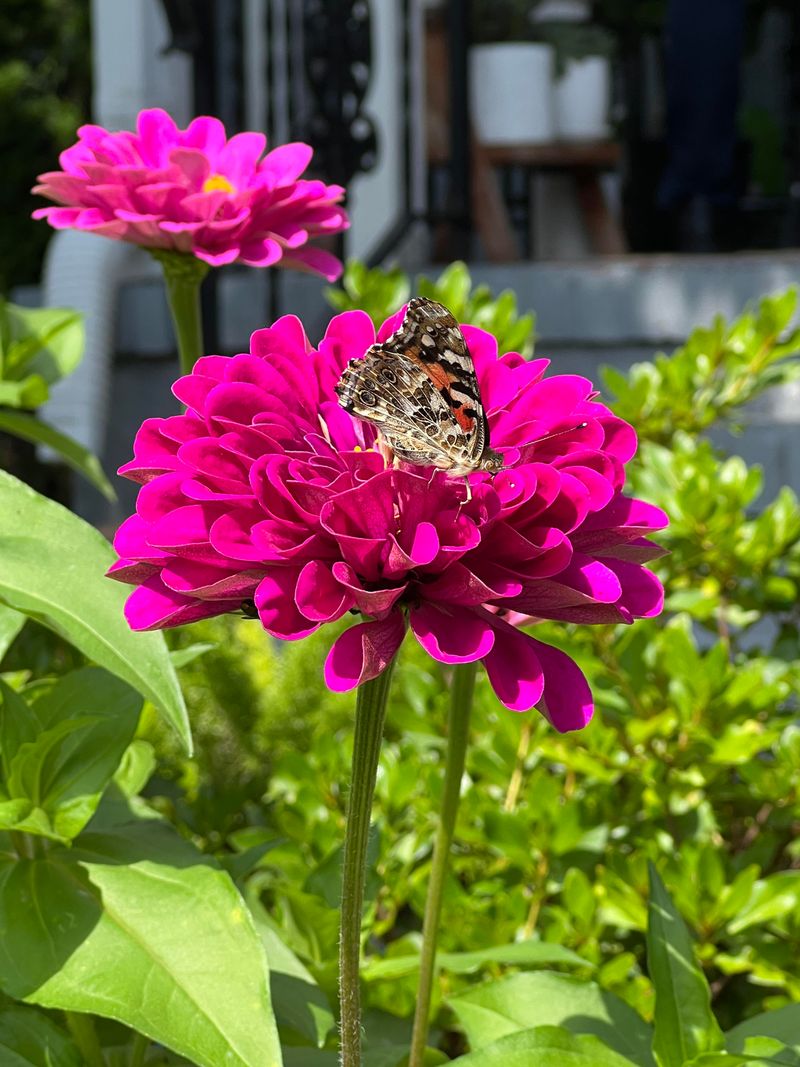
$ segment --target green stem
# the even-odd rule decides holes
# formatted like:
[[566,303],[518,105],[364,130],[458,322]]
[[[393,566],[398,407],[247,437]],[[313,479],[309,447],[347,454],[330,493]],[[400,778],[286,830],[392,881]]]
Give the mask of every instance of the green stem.
[[422,1067],[426,1045],[435,967],[438,932],[445,879],[460,797],[460,789],[464,771],[477,664],[473,662],[454,667],[451,691],[444,783],[440,817],[435,840],[423,924],[423,938],[420,961],[420,975],[409,1063],[409,1067]]
[[203,353],[203,343],[200,298],[200,287],[209,269],[208,264],[191,255],[160,249],[151,249],[151,254],[162,265],[169,307],[177,340],[181,371],[183,375],[190,374],[196,361]]
[[77,1046],[82,1055],[87,1067],[106,1067],[106,1062],[96,1031],[93,1017],[91,1015],[68,1011],[65,1014],[68,1027]]
[[22,860],[34,858],[33,848],[30,836],[20,831],[9,831],[9,835],[11,843],[17,855],[18,859]]
[[150,1039],[141,1033],[136,1033],[131,1046],[131,1051],[129,1067],[144,1067],[146,1057],[150,1044]]
[[366,868],[366,857],[371,811],[389,688],[394,664],[394,659],[381,675],[359,687],[357,696],[350,791],[348,803],[344,845],[339,963],[340,1033],[340,1055],[342,1067],[361,1067],[361,1028],[359,970],[360,964],[362,915]]

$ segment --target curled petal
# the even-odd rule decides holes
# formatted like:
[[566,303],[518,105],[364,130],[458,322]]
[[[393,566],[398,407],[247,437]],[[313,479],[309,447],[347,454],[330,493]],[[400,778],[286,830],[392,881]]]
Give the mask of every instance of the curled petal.
[[312,560],[303,567],[298,578],[295,594],[295,599],[298,609],[307,619],[317,622],[328,622],[341,617],[355,603],[351,593],[336,581],[329,566],[317,560]]
[[262,625],[273,636],[289,640],[294,640],[307,636],[319,627],[319,622],[310,622],[296,607],[296,588],[299,576],[299,569],[275,567],[267,576],[262,579],[255,592],[254,600]]
[[334,643],[325,662],[325,681],[330,689],[337,692],[349,691],[359,685],[376,677],[386,669],[402,642],[405,632],[405,622],[400,610],[392,612],[385,620],[361,623],[349,628]]
[[485,619],[466,611],[452,612],[443,607],[425,604],[418,607],[412,607],[409,614],[410,624],[415,636],[424,649],[435,659],[448,663],[464,663],[481,659],[490,652],[495,640],[495,633],[491,624]]

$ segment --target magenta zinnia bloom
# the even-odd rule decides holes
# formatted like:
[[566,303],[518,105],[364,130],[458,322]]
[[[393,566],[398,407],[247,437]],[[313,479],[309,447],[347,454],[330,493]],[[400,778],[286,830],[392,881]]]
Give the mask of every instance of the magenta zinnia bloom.
[[145,246],[191,254],[213,266],[240,261],[253,266],[278,265],[310,270],[334,281],[341,273],[341,263],[330,253],[307,245],[315,235],[339,233],[350,225],[341,204],[343,187],[299,178],[311,160],[312,148],[304,143],[286,144],[265,154],[266,136],[257,132],[239,133],[228,139],[223,124],[214,117],[197,117],[182,131],[164,110],[153,109],[140,112],[136,131],[111,132],[97,125],[85,125],[78,130],[79,141],[60,155],[61,170],[40,175],[33,190],[62,206],[39,208],[33,217],[46,218],[55,229],[75,228]]
[[[575,375],[544,376],[549,361],[498,353],[496,339],[478,328],[463,326],[490,421],[492,446],[502,453],[509,468],[496,475],[472,473],[469,502],[464,480],[424,467],[387,468],[371,425],[355,420],[338,405],[334,388],[348,359],[361,357],[376,337],[368,315],[357,310],[336,316],[315,350],[296,317],[287,316],[253,335],[249,354],[204,357],[173,388],[186,413],[145,421],[135,440],[135,458],[119,472],[141,483],[136,512],[119,530],[114,544],[121,558],[109,573],[138,587],[127,600],[126,615],[133,629],[160,629],[250,606],[272,636],[298,639],[353,611],[366,617],[336,638],[325,665],[327,685],[344,691],[378,675],[394,657],[408,625],[431,657],[451,665],[480,659],[501,702],[520,712],[538,704],[559,731],[581,728],[592,715],[591,694],[582,673],[567,655],[512,625],[520,615],[582,623],[617,623],[654,615],[662,608],[663,592],[659,579],[640,565],[660,553],[644,536],[668,522],[662,510],[623,495],[624,465],[637,449],[634,430],[595,400],[591,381]],[[402,311],[382,325],[378,338],[385,339],[402,319]]]

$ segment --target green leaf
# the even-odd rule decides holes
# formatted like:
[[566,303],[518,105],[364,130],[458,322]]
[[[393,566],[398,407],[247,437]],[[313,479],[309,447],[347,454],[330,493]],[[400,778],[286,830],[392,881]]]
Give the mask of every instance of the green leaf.
[[26,619],[24,615],[0,604],[0,662],[24,626]]
[[264,952],[247,909],[228,876],[162,822],[151,818],[120,823],[107,832],[86,830],[69,850],[55,846],[42,859],[0,862],[0,985],[8,995],[50,1008],[97,1014],[118,1020],[205,1067],[280,1067],[281,1055],[270,1004],[269,979]]
[[32,374],[19,381],[0,381],[0,407],[32,409],[38,407],[48,399],[49,391],[46,383],[40,375]]
[[744,1043],[747,1038],[756,1036],[767,1037],[791,1044],[800,1043],[800,1003],[795,1003],[773,1011],[759,1014],[748,1019],[725,1033],[725,1045],[729,1052],[741,1052],[744,1048]]
[[744,1040],[742,1052],[723,1052],[705,1053],[689,1061],[684,1067],[737,1067],[737,1065],[757,1065],[757,1067],[800,1067],[800,1047],[791,1048],[776,1040],[765,1037],[751,1037]]
[[34,741],[37,735],[38,725],[36,720],[22,696],[0,679],[0,770],[3,781],[7,782],[11,772],[12,761],[22,745]]
[[213,651],[216,647],[215,643],[205,642],[197,642],[183,648],[172,650],[170,652],[170,658],[174,668],[179,669],[188,665],[208,652]]
[[32,1008],[14,1007],[0,1011],[0,1063],[5,1067],[82,1067],[82,1061],[77,1049],[68,1036],[57,1027],[48,1017]]
[[800,908],[800,871],[782,871],[757,882],[747,904],[728,925],[730,932],[736,934],[756,925],[762,925],[773,920],[796,914]]
[[636,1012],[612,993],[603,990],[595,984],[552,972],[527,972],[513,975],[469,990],[447,1001],[466,1033],[471,1049],[479,1049],[509,1034],[542,1026],[552,1025],[564,1027],[571,1033],[592,1035],[601,1039],[610,1047],[643,1067],[652,1067],[653,1061],[650,1051],[652,1030]]
[[13,412],[0,409],[0,431],[4,431],[33,443],[45,445],[60,455],[70,467],[86,477],[89,482],[110,501],[116,500],[116,493],[107,478],[97,457],[83,446],[69,437],[30,414],[22,412]]
[[154,772],[157,763],[153,746],[148,742],[142,739],[136,739],[128,746],[114,775],[114,780],[117,786],[125,796],[129,798],[134,796],[142,790]]
[[716,1052],[724,1047],[723,1034],[711,1010],[710,991],[704,975],[696,960],[688,929],[673,904],[655,867],[650,863],[650,896],[648,912],[647,953],[648,969],[655,988],[655,1003],[653,1051],[659,1067],[681,1067],[687,1061],[705,1052]]
[[269,966],[272,1001],[276,1019],[282,1031],[288,1030],[320,1048],[336,1022],[327,998],[307,969],[289,948],[282,942],[263,907],[256,898],[249,901],[250,909],[266,953]]
[[555,1026],[543,1026],[510,1034],[486,1047],[459,1058],[455,1062],[463,1067],[557,1067],[631,1067],[632,1061],[611,1050],[595,1037],[579,1036]]
[[84,345],[84,327],[81,313],[72,309],[60,308],[29,308],[4,301],[0,307],[0,360],[3,370],[2,377],[9,380],[19,380],[23,372],[37,374],[49,385],[73,372],[82,357]]
[[[536,966],[558,964],[592,968],[592,964],[572,951],[554,943],[531,940],[469,952],[437,952],[437,968],[456,974],[469,974],[494,964],[507,964],[521,966]],[[420,957],[417,953],[385,959],[373,959],[366,964],[362,972],[364,979],[370,981],[394,979],[416,973],[420,965]]]
[[130,684],[159,707],[186,747],[190,748],[190,731],[183,697],[162,636],[155,633],[133,633],[128,626],[122,611],[127,594],[125,587],[106,578],[104,573],[116,558],[111,547],[96,530],[59,505],[43,497],[7,473],[0,471],[0,601],[49,627],[79,648],[86,656]]
[[21,746],[12,760],[8,781],[8,792],[11,797],[26,797],[49,816],[54,836],[63,840],[70,839],[80,832],[94,813],[104,790],[118,766],[135,733],[142,704],[141,696],[128,685],[100,668],[85,668],[66,675],[35,702],[30,713],[40,727],[34,739]]

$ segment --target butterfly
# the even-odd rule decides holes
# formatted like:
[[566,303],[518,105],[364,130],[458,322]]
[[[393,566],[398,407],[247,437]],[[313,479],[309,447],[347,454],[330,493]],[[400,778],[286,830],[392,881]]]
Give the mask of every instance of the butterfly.
[[384,342],[371,345],[362,358],[350,360],[335,388],[341,405],[347,412],[376,426],[394,455],[407,463],[438,468],[460,477],[481,470],[496,472],[503,468],[503,457],[490,447],[489,428],[471,355],[457,321],[445,306],[425,298],[410,299],[401,327]]

